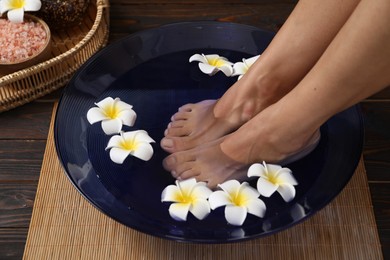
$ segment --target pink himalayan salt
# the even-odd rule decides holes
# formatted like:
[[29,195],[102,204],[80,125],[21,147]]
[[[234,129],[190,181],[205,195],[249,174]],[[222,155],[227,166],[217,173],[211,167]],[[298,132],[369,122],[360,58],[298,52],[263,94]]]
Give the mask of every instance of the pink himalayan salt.
[[26,21],[22,23],[13,23],[6,19],[0,19],[0,63],[14,63],[18,61],[22,61],[36,54],[41,51],[45,44],[47,36],[46,32],[44,28],[41,24],[30,21]]

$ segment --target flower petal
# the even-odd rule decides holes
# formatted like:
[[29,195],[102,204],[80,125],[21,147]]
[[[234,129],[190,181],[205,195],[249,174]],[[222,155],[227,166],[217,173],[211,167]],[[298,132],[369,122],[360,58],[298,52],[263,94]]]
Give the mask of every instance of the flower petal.
[[240,187],[241,184],[236,180],[229,180],[223,183],[218,185],[221,188],[227,193],[235,196],[239,191]]
[[94,104],[96,105],[100,108],[105,109],[109,106],[112,106],[114,103],[114,99],[112,97],[108,97]]
[[185,195],[190,195],[197,182],[195,178],[189,178],[191,179],[181,180],[182,181],[176,180],[176,185],[178,186],[182,193],[187,194]]
[[277,190],[279,186],[272,183],[265,179],[261,177],[260,177],[257,182],[257,189],[262,196],[269,197]]
[[174,203],[170,205],[169,209],[169,213],[172,218],[179,221],[186,221],[190,206],[190,204],[188,203]]
[[233,72],[232,76],[242,75],[246,73],[248,69],[246,65],[242,62],[238,62],[233,65]]
[[133,106],[127,103],[120,100],[120,98],[115,98],[114,102],[115,104],[116,109],[120,110],[118,111],[128,110],[132,110]]
[[200,199],[208,199],[209,197],[212,193],[211,189],[209,189],[206,185],[206,183],[202,182],[198,182],[193,188],[192,192],[192,196],[193,196]]
[[23,8],[16,8],[18,9],[13,9],[8,11],[7,16],[10,21],[14,23],[19,23],[23,22],[24,12]]
[[102,121],[101,125],[103,130],[105,134],[109,135],[114,134],[116,134],[120,132],[122,127],[122,121],[118,118],[115,119],[105,120]]
[[210,75],[210,76],[215,74],[220,70],[214,66],[208,65],[210,64],[203,63],[199,63],[198,65],[200,70],[204,73]]
[[155,141],[150,137],[146,131],[142,130],[137,130],[135,131],[130,131],[122,133],[123,138],[127,141],[135,139],[138,142],[150,143],[154,143]]
[[261,55],[258,55],[247,59],[243,59],[243,61],[247,66],[247,68],[250,68],[256,61],[260,56]]
[[2,0],[2,1],[0,0],[0,14],[2,14],[8,11],[9,9],[10,11],[13,7],[10,2],[10,0]]
[[119,112],[117,117],[122,121],[124,125],[131,126],[129,127],[133,126],[137,117],[137,116],[134,110],[121,110],[123,111]]
[[130,151],[129,151],[115,147],[111,149],[109,154],[112,161],[118,164],[122,164],[127,157],[130,153]]
[[213,210],[219,207],[232,204],[231,200],[229,196],[226,192],[222,191],[214,191],[209,197],[209,201],[211,209],[213,209]]
[[284,201],[289,202],[295,197],[296,192],[294,186],[290,184],[280,184],[277,190],[280,195],[281,195],[284,200]]
[[91,125],[92,124],[93,124],[100,121],[109,119],[105,114],[102,109],[101,109],[97,107],[92,107],[94,108],[89,109],[87,113],[87,119]]
[[260,199],[253,199],[248,201],[246,206],[248,213],[252,214],[258,217],[264,217],[266,210],[266,206],[264,202]]
[[245,220],[247,215],[247,211],[246,208],[242,207],[235,206],[231,205],[227,205],[225,209],[225,217],[229,224],[233,225],[240,226],[244,223]]
[[132,155],[142,160],[146,161],[150,160],[153,155],[153,147],[148,143],[140,143],[137,148],[137,149],[131,152]]
[[291,170],[287,168],[282,168],[279,172],[277,177],[281,184],[282,183],[287,183],[293,185],[298,185],[298,183],[292,174]]
[[227,65],[220,66],[218,69],[224,73],[225,75],[229,77],[230,76],[233,74],[233,68],[232,66],[227,64]]
[[138,143],[139,142],[144,142],[151,143],[155,143],[155,141],[150,137],[146,131],[142,130],[136,130],[138,131],[134,131],[136,136],[135,137]]
[[181,193],[179,188],[175,185],[168,185],[162,192],[161,197],[161,201],[164,202],[178,202],[178,196]]
[[259,163],[254,163],[256,164],[252,164],[249,168],[247,174],[248,177],[251,177],[258,176],[256,177],[265,176],[266,169],[265,169],[263,165]]
[[266,164],[264,163],[266,170],[268,175],[275,175],[279,172],[278,171],[282,169],[283,168],[279,165],[271,164]]
[[207,54],[209,55],[204,55],[205,59],[206,59],[206,63],[209,63],[213,61],[223,59],[223,60],[227,60],[227,59],[223,57],[218,55],[219,54]]
[[30,1],[25,1],[24,4],[24,10],[27,11],[38,11],[41,7],[41,1],[37,0],[28,0]]
[[197,199],[199,200],[195,200],[192,204],[190,211],[197,219],[201,220],[205,218],[211,211],[210,206],[207,200],[203,199]]
[[189,62],[197,61],[203,63],[208,63],[208,62],[205,56],[200,54],[195,54],[191,56],[189,60]]
[[261,194],[257,190],[252,187],[246,182],[243,182],[240,187],[238,193],[239,191],[240,195],[249,200],[252,199],[257,199],[260,195]]
[[115,135],[111,137],[107,145],[106,150],[114,147],[119,148],[123,142],[123,137],[119,135]]

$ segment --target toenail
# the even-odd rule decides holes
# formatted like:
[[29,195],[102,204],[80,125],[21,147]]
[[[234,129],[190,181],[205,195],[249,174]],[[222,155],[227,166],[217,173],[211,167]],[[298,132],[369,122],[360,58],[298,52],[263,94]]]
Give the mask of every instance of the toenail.
[[163,147],[168,148],[173,148],[174,142],[173,144],[173,140],[164,138],[163,140],[162,138],[161,144]]

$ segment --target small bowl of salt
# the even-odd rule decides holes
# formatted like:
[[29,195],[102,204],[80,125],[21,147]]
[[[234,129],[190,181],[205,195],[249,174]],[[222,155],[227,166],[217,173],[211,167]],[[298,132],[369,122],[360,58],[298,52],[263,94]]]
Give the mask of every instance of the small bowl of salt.
[[0,76],[12,73],[32,66],[49,59],[51,54],[51,34],[48,25],[41,19],[35,16],[29,14],[25,14],[23,23],[13,23],[4,18],[0,18]]

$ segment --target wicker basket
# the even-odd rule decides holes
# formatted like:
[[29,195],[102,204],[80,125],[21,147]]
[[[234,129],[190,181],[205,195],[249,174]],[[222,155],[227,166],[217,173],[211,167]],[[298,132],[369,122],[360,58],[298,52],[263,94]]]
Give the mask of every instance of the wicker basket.
[[8,110],[32,101],[57,89],[65,85],[70,79],[75,71],[90,57],[107,43],[109,31],[109,0],[98,0],[95,2],[91,3],[88,9],[81,25],[62,31],[56,31],[52,32],[52,58],[34,66],[0,77],[0,112]]

